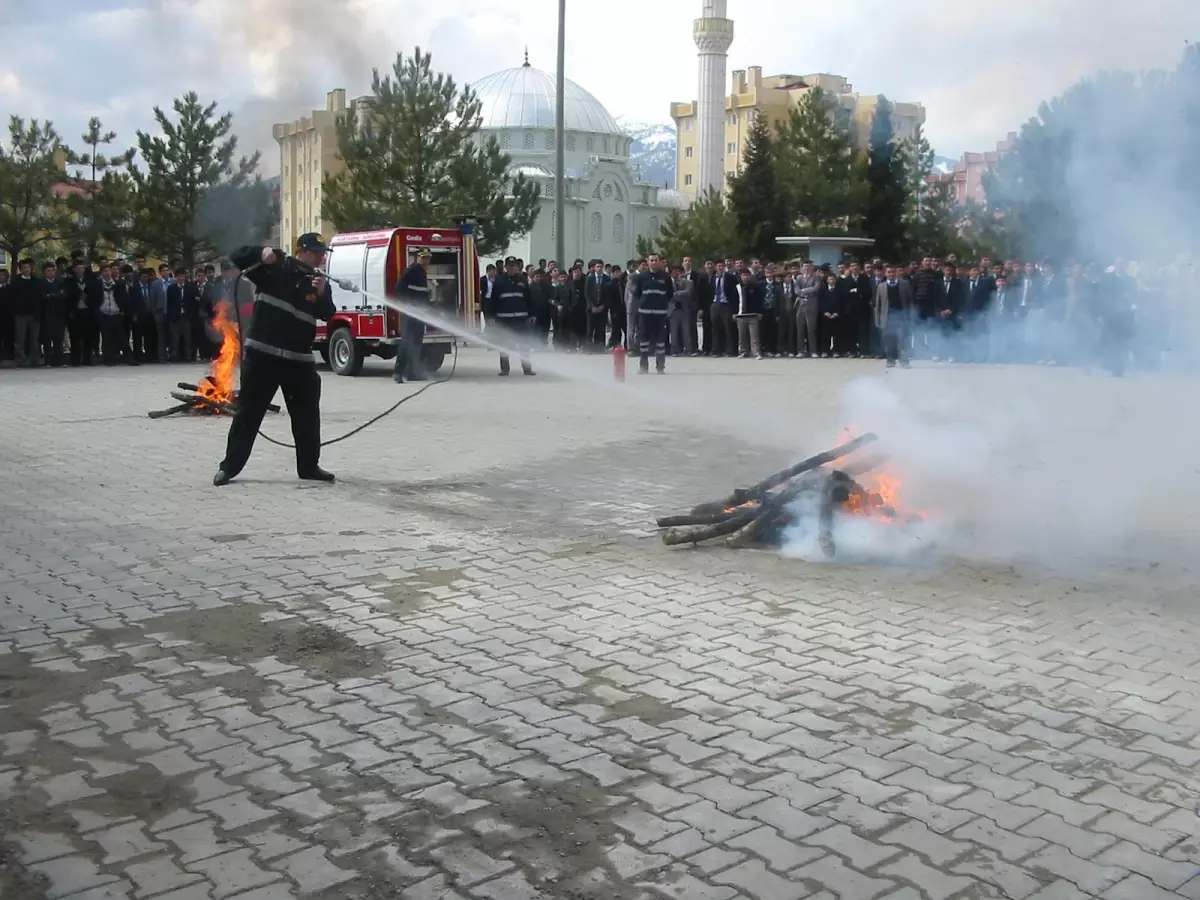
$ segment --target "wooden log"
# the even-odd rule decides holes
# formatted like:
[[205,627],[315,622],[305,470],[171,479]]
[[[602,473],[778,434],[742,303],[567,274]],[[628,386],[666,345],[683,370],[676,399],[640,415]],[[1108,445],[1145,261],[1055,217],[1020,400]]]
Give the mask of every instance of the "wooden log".
[[756,542],[764,528],[786,513],[786,507],[804,493],[819,488],[822,481],[811,476],[798,479],[794,483],[768,497],[762,504],[757,515],[726,539],[726,545],[732,548],[743,548]]
[[[184,391],[198,392],[201,389],[196,385],[180,382],[176,386]],[[233,391],[232,398],[228,405],[236,409],[240,391]],[[268,404],[267,411],[273,413],[279,413],[281,409],[280,405],[273,404]],[[209,376],[205,376],[205,379],[211,387],[213,383]]]
[[784,484],[800,475],[818,468],[843,457],[877,440],[877,436],[872,433],[867,433],[839,446],[810,457],[774,474],[749,488],[737,489],[724,501],[700,504],[691,510],[692,515],[714,514],[726,509],[738,506],[752,499],[760,499],[772,489]]
[[152,419],[156,419],[166,417],[186,411],[192,408],[193,404],[189,402],[187,403],[182,403],[166,409],[148,412],[148,416]]
[[219,412],[232,415],[235,411],[234,407],[228,404],[213,400],[198,394],[193,394],[189,395],[174,391],[170,393],[174,399],[189,403],[195,406],[204,407]]
[[736,512],[722,521],[707,525],[688,528],[672,528],[663,533],[662,539],[665,545],[671,546],[690,543],[696,544],[729,534],[737,530],[755,518],[758,512],[757,508],[753,508]]
[[738,514],[741,510],[736,509],[732,511],[721,510],[723,511],[707,514],[683,514],[671,516],[659,517],[656,521],[657,526],[661,528],[670,528],[688,526],[703,526],[719,524]]

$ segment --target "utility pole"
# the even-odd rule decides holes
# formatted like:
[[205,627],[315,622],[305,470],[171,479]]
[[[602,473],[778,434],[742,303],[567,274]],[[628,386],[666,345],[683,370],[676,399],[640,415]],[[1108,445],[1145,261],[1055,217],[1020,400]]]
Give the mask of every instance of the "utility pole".
[[555,205],[554,209],[555,253],[560,269],[565,270],[567,266],[565,243],[565,136],[564,117],[565,95],[565,18],[566,0],[558,0],[557,65],[556,84],[555,141]]

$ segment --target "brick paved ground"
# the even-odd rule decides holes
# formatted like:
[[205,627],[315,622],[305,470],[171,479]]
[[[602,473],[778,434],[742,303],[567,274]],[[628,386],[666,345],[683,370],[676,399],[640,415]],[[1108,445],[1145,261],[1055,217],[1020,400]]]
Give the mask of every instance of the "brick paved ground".
[[[1185,566],[1131,558],[1074,579],[1006,567],[850,568],[714,549],[667,551],[646,526],[655,511],[689,505],[763,473],[838,424],[833,390],[867,363],[683,363],[615,392],[600,361],[574,362],[598,387],[554,377],[495,379],[491,361],[466,352],[457,378],[324,458],[342,480],[332,487],[296,483],[287,451],[261,446],[242,481],[220,491],[209,485],[226,429],[215,420],[146,420],[187,368],[0,374],[0,807],[0,897],[278,900],[282,898],[701,900],[824,898],[1200,898],[1200,655],[1192,573]],[[325,378],[327,437],[358,423],[398,392],[379,366],[359,380]],[[1088,379],[1070,372],[1024,372],[1010,378],[1061,380],[1079,402],[1101,395],[1139,407],[1148,385]],[[987,393],[987,370],[956,372],[953,383]],[[946,374],[902,373],[920,394]],[[694,413],[686,426],[663,417],[669,407]],[[268,426],[286,437],[286,416]]]

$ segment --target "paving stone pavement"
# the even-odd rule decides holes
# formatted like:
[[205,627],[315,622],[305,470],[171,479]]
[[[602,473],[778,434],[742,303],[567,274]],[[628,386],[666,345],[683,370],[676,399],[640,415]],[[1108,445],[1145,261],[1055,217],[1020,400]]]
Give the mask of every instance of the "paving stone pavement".
[[[194,367],[0,373],[0,726],[0,897],[284,900],[290,898],[701,900],[1200,898],[1200,656],[1191,570],[1133,560],[1083,577],[955,563],[922,570],[806,564],[762,552],[665,549],[648,526],[655,514],[722,493],[815,446],[814,432],[837,429],[836,387],[877,367],[867,363],[672,361],[671,377],[611,387],[603,360],[548,362],[541,378],[496,380],[491,360],[466,350],[456,376],[359,437],[325,451],[338,485],[296,483],[288,451],[261,445],[243,479],[220,491],[208,484],[226,434],[221,420],[145,418]],[[385,407],[399,392],[377,365],[359,379],[324,378],[327,438]],[[1144,390],[1054,371],[1018,377],[1077,379],[1080,390]],[[286,415],[266,427],[285,439]]]

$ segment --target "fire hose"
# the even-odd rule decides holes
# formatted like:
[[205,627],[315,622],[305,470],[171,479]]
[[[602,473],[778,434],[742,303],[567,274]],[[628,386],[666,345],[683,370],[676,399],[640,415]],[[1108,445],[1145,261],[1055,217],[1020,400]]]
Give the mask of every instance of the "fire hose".
[[[342,442],[360,433],[393,413],[403,404],[418,397],[433,386],[448,382],[454,377],[458,359],[458,344],[455,340],[451,369],[445,378],[431,380],[413,393],[404,396],[387,409],[338,437],[320,442],[320,446],[325,447]],[[236,277],[231,290],[231,299],[238,328],[240,347],[240,362],[244,363],[245,347],[242,338],[242,323],[238,298],[238,287],[243,277],[261,266],[261,263],[256,263],[241,271]],[[357,284],[345,279],[334,279],[325,271],[312,267],[293,257],[289,257],[308,274],[324,277],[344,290],[351,293],[363,293]],[[286,449],[295,449],[295,445],[272,438],[259,429],[257,434],[269,443]]]

